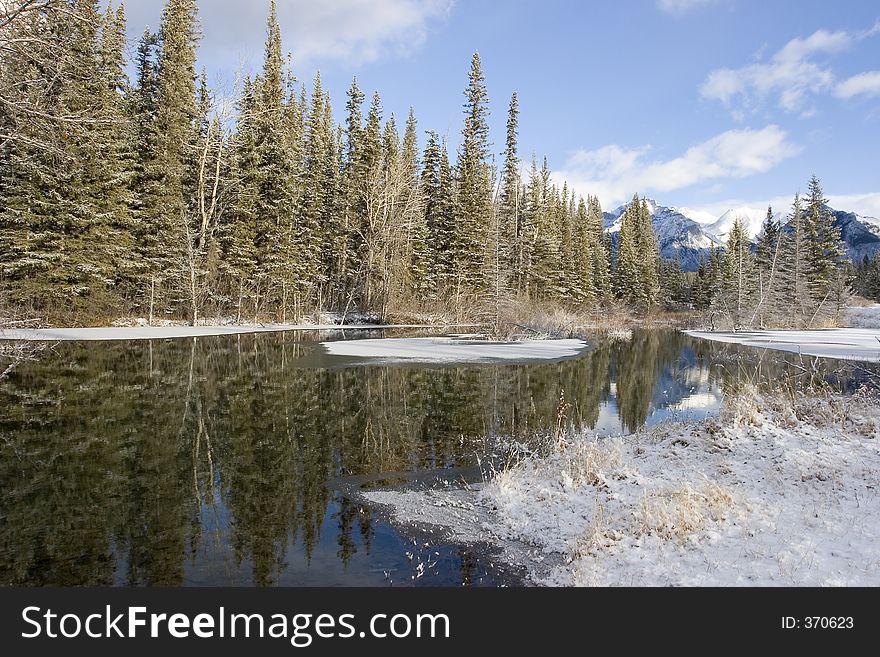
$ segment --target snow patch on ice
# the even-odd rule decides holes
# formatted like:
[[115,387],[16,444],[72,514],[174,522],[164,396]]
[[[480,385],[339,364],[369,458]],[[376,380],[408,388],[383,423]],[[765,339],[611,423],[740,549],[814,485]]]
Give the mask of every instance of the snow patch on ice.
[[684,332],[692,337],[720,342],[740,344],[746,346],[790,352],[808,356],[825,357],[846,360],[880,362],[880,329],[871,329],[841,328],[842,329],[811,330],[777,330],[726,332],[711,332],[689,331]]
[[448,337],[430,338],[397,338],[323,342],[322,345],[330,355],[375,359],[385,362],[460,363],[548,360],[561,360],[578,356],[588,347],[587,343],[580,340],[526,340],[509,343],[480,341]]

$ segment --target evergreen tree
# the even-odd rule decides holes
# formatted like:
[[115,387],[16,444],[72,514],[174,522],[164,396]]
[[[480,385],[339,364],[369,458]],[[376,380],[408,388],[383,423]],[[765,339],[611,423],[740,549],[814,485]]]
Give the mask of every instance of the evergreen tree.
[[420,190],[424,203],[423,208],[424,218],[426,268],[422,282],[422,296],[426,299],[434,297],[442,273],[440,269],[443,254],[448,250],[448,242],[443,234],[440,212],[440,164],[441,152],[437,134],[433,131],[427,131],[428,136],[422,159],[422,169],[419,182]]
[[660,290],[658,264],[659,260],[659,248],[656,236],[653,230],[651,212],[646,202],[635,196],[627,207],[622,217],[618,243],[618,254],[616,270],[616,293],[619,298],[638,308],[646,308],[656,305],[659,301]]
[[291,238],[295,216],[295,163],[288,132],[287,114],[290,110],[288,103],[296,101],[288,97],[292,80],[285,70],[276,2],[272,0],[268,22],[263,71],[257,79],[255,93],[257,105],[254,121],[256,156],[256,175],[258,190],[255,200],[255,246],[257,279],[266,281],[263,295],[268,304],[279,307],[285,315],[291,294],[297,290],[298,281],[292,274],[300,269],[290,259],[292,252],[284,247]]
[[232,180],[228,182],[230,189],[230,208],[220,226],[220,244],[222,268],[232,295],[232,300],[237,313],[237,320],[241,323],[245,302],[250,300],[255,283],[258,258],[256,249],[258,229],[257,208],[259,191],[256,116],[257,101],[255,85],[250,78],[246,78],[238,104],[238,120],[230,148]]
[[758,304],[758,314],[757,318],[760,326],[765,326],[767,319],[781,304],[778,286],[780,266],[780,259],[784,235],[780,222],[775,219],[772,207],[768,207],[767,213],[757,240],[756,265]]
[[311,102],[305,127],[305,157],[303,177],[303,198],[299,211],[299,216],[292,239],[294,252],[301,254],[292,267],[291,278],[297,283],[294,292],[299,304],[309,303],[318,292],[318,287],[325,282],[323,272],[319,264],[325,261],[327,228],[332,225],[338,168],[335,163],[335,138],[332,124],[328,123],[329,97],[323,90],[320,74],[315,74]]
[[488,100],[480,57],[475,53],[472,58],[468,87],[465,93],[465,120],[456,170],[458,198],[455,226],[454,259],[456,283],[457,287],[476,291],[488,287],[485,275],[488,258],[487,247],[489,243],[492,205],[492,186],[488,161],[489,151]]
[[604,302],[612,297],[610,269],[610,250],[605,242],[604,229],[604,215],[598,197],[588,197],[588,209],[586,230],[590,255],[592,262],[590,269],[592,273],[592,293],[587,296],[596,302]]
[[519,194],[521,185],[520,174],[520,162],[517,149],[519,117],[518,95],[515,91],[511,97],[507,122],[507,133],[503,166],[501,173],[501,187],[500,206],[498,213],[496,244],[499,251],[499,266],[503,279],[502,283],[505,288],[518,288],[523,272],[523,223],[521,219]]
[[660,292],[659,272],[658,268],[660,257],[658,240],[653,228],[651,212],[646,201],[642,200],[639,210],[638,251],[640,255],[642,295],[646,306],[651,307],[658,304]]
[[715,302],[719,308],[730,320],[734,328],[739,328],[750,323],[755,291],[755,272],[753,258],[750,251],[750,241],[741,220],[737,217],[729,234],[723,261],[723,269],[720,293],[716,297]]
[[840,232],[833,224],[834,219],[828,207],[818,178],[814,174],[809,183],[809,196],[805,210],[804,223],[806,238],[806,260],[809,291],[814,303],[820,307],[827,302],[837,281],[840,262],[844,255]]
[[195,0],[168,0],[163,12],[159,40],[160,51],[156,81],[156,108],[153,128],[154,142],[148,145],[144,166],[144,186],[140,191],[137,243],[145,272],[144,293],[151,320],[156,309],[169,308],[182,298],[186,275],[187,247],[190,242],[191,205],[194,187],[196,128],[196,79],[195,64],[199,30]]

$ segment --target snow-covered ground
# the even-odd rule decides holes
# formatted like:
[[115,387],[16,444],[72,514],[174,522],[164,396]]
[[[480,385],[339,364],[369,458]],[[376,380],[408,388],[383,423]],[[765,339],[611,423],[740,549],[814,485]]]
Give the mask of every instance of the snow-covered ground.
[[515,361],[558,360],[576,357],[588,347],[587,343],[580,340],[525,340],[511,343],[481,341],[448,337],[426,338],[394,338],[323,342],[322,345],[330,355],[365,358],[387,363],[470,363]]
[[367,493],[368,500],[388,506],[398,522],[446,527],[454,541],[495,543],[502,552],[499,558],[525,568],[535,583],[545,585],[707,586],[880,585],[880,446],[880,404],[864,392],[852,397],[761,397],[753,393],[728,402],[720,420],[659,425],[645,433],[604,439],[579,434],[557,444],[547,456],[528,456],[481,487],[467,489]]
[[184,326],[178,325],[156,326],[137,326],[93,328],[23,329],[0,329],[0,340],[47,341],[109,341],[196,337],[256,333],[313,330],[329,331],[334,330],[416,329],[433,327],[422,325],[380,325],[371,324],[342,326],[333,324],[318,325],[265,324],[255,325],[216,325]]
[[778,350],[806,355],[858,361],[880,362],[880,329],[843,328],[822,330],[771,330],[728,332],[715,332],[685,331],[689,336],[721,342],[741,344],[746,346]]

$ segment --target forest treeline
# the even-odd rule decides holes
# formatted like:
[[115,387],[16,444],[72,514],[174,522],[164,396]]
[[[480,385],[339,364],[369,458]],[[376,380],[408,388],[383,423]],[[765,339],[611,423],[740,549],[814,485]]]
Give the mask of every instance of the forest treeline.
[[200,320],[207,315],[252,320],[298,321],[321,310],[367,313],[382,319],[395,312],[467,307],[497,316],[500,302],[511,299],[589,308],[615,303],[641,310],[664,305],[708,309],[721,322],[739,325],[790,321],[789,304],[795,299],[798,323],[823,322],[847,289],[837,236],[816,179],[805,209],[796,205],[787,227],[768,222],[756,255],[740,225],[727,246],[707,260],[697,276],[682,273],[678,263],[662,260],[647,204],[637,197],[627,206],[617,238],[611,243],[598,199],[553,182],[547,161],[524,168],[518,148],[519,112],[517,93],[510,95],[503,151],[495,156],[489,134],[489,101],[480,57],[475,53],[468,72],[461,135],[454,154],[439,133],[421,129],[412,110],[406,118],[385,114],[378,92],[368,98],[355,79],[348,90],[343,121],[337,124],[319,73],[308,87],[296,80],[283,46],[274,0],[271,5],[262,69],[239,84],[232,101],[211,89],[196,63],[200,30],[196,0],[167,0],[158,33],[144,32],[136,48],[133,79],[129,80],[124,6],[103,8],[98,0],[34,0],[17,3],[0,21],[0,287],[4,304],[22,317],[74,318],[83,323],[98,323],[123,316]]

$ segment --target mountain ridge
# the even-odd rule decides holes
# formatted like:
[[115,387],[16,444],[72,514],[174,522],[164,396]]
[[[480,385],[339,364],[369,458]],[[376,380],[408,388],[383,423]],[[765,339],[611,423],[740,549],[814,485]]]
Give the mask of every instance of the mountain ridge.
[[[661,256],[666,259],[679,261],[683,271],[692,272],[697,270],[702,259],[707,258],[712,247],[723,247],[731,228],[737,218],[743,221],[750,238],[754,241],[759,233],[766,213],[759,214],[750,208],[731,208],[713,221],[709,213],[671,206],[665,206],[650,198],[645,198],[652,216],[652,224],[658,240]],[[828,207],[834,217],[834,226],[840,229],[847,256],[856,263],[866,257],[870,258],[880,252],[880,219],[859,215],[855,213]],[[611,236],[612,248],[616,248],[622,215],[626,209],[625,205],[604,213],[604,230]],[[773,216],[785,225],[788,219],[780,212]]]

